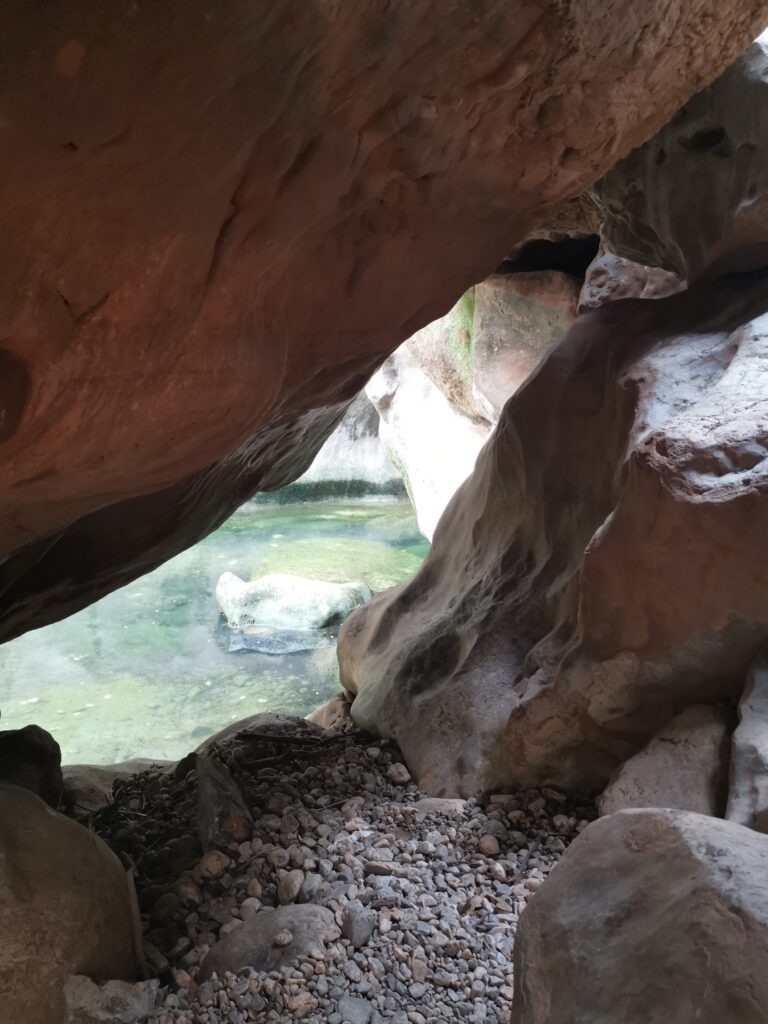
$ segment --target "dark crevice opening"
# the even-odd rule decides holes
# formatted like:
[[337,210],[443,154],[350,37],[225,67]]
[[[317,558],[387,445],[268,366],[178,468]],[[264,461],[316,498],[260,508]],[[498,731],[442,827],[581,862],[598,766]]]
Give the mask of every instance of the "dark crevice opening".
[[534,239],[527,242],[503,261],[496,270],[498,274],[521,273],[548,270],[556,270],[570,275],[583,281],[588,267],[597,255],[600,243],[599,235],[569,236],[557,241],[542,239]]

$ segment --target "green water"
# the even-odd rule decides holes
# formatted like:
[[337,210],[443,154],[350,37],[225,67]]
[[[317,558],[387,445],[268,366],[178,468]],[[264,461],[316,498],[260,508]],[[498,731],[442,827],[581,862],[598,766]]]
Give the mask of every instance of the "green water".
[[29,633],[0,647],[0,705],[3,729],[36,723],[51,731],[61,745],[64,763],[110,763],[137,756],[175,760],[199,744],[201,739],[237,719],[268,710],[304,716],[339,689],[335,645],[283,656],[244,650],[229,652],[229,637],[215,602],[214,589],[220,574],[228,569],[245,579],[271,572],[288,572],[335,581],[364,580],[376,592],[413,576],[427,550],[408,502],[379,500],[342,504],[246,505],[216,532],[151,573],[65,620]]

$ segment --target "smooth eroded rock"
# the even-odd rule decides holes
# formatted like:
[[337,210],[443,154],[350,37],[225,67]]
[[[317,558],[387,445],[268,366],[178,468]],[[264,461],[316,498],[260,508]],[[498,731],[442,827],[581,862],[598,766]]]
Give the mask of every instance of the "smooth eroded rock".
[[134,929],[134,911],[129,879],[117,858],[102,840],[79,824],[49,809],[38,796],[20,787],[4,784],[0,785],[0,915],[0,996],[3,1018],[14,1024],[50,1024],[61,1019],[64,1012],[64,983],[70,975],[85,975],[100,983],[114,979],[133,980],[139,975],[138,942]]
[[626,808],[645,807],[674,808],[719,817],[724,816],[728,790],[728,776],[731,750],[730,737],[734,716],[726,709],[703,705],[694,705],[682,712],[661,728],[641,751],[625,762],[598,800],[598,809],[603,816]]
[[619,1021],[641,1021],[645,1024],[765,1024],[768,1007],[768,839],[741,826],[701,815],[669,810],[627,810],[596,821],[575,840],[521,916],[515,944],[515,989],[512,1024],[615,1024]]
[[351,714],[361,727],[396,740],[419,785],[435,796],[467,796],[517,785],[603,788],[618,766],[639,751],[665,722],[690,704],[734,699],[756,651],[768,635],[768,567],[758,557],[768,512],[768,390],[766,271],[705,282],[665,298],[609,303],[578,318],[562,342],[508,402],[493,435],[440,520],[429,552],[413,580],[383,593],[350,615],[339,634],[340,682],[355,696]]

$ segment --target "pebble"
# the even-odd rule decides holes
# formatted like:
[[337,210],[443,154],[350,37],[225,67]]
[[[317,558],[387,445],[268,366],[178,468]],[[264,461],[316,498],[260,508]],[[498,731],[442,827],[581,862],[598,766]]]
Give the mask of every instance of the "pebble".
[[[594,816],[594,808],[579,799],[532,790],[497,794],[486,802],[430,797],[418,791],[395,746],[357,734],[328,734],[316,753],[305,739],[294,758],[284,740],[274,747],[225,750],[226,764],[253,817],[253,838],[232,848],[232,856],[216,849],[188,866],[148,854],[142,860],[138,886],[143,928],[157,951],[152,963],[166,962],[166,984],[159,989],[152,1024],[363,1024],[434,1024],[462,1020],[475,1024],[510,1024],[513,989],[512,945],[518,916],[569,844]],[[282,905],[316,904],[329,908],[339,936],[289,964],[278,959],[277,950],[291,945],[295,938],[288,928],[273,936],[276,971],[249,968],[199,983],[200,964],[220,938]],[[141,835],[154,849],[197,850],[195,772],[181,780],[145,772],[146,782],[126,791],[124,820],[119,818],[120,795],[101,833],[137,861],[130,799],[135,799],[154,829]],[[308,727],[297,721],[296,734]]]

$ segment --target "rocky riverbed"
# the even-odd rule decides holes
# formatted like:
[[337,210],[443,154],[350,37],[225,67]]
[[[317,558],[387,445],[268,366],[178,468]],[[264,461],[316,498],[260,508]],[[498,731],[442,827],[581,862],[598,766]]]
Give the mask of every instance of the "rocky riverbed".
[[153,1024],[238,1024],[286,1021],[415,1024],[443,1021],[503,1022],[510,1020],[513,991],[512,953],[517,919],[568,845],[595,815],[592,807],[551,788],[491,796],[482,802],[428,798],[417,790],[395,747],[359,733],[331,734],[302,721],[269,717],[248,722],[246,729],[213,742],[172,768],[153,768],[116,786],[115,800],[92,817],[91,824],[135,871],[150,973],[160,977]]

